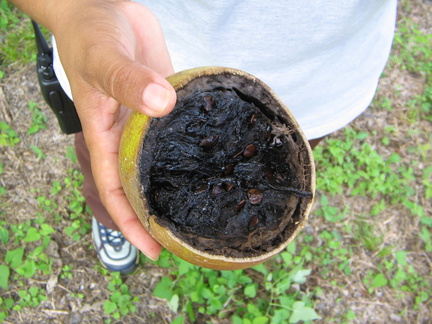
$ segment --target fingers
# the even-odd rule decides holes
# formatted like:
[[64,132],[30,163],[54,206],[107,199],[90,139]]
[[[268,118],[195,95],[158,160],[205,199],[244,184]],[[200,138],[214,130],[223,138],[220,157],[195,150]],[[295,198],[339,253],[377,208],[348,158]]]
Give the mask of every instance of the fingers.
[[154,240],[145,229],[137,217],[134,211],[126,197],[122,187],[113,176],[106,177],[99,178],[99,184],[103,191],[100,194],[102,201],[107,210],[118,227],[127,240],[149,258],[153,260],[157,260],[162,249],[161,245]]
[[137,217],[134,211],[130,205],[124,193],[123,189],[114,183],[112,177],[111,179],[105,178],[106,180],[101,179],[100,185],[106,188],[102,194],[101,192],[101,198],[107,210],[118,227],[127,240],[149,258],[155,261],[157,260],[162,250],[161,245],[155,241],[145,229]]
[[[151,259],[156,259],[161,251],[161,247],[145,230],[127,199],[122,188],[118,168],[118,151],[126,114],[124,105],[152,117],[158,117],[168,114],[174,107],[176,100],[175,90],[165,78],[173,72],[172,66],[161,29],[155,17],[143,6],[130,1],[112,1],[101,6],[90,2],[84,16],[70,15],[69,23],[60,24],[55,31],[60,57],[72,89],[75,104],[82,123],[85,138],[90,154],[93,174],[102,202],[124,236],[135,246]],[[72,16],[79,19],[71,19]]]
[[[174,107],[176,100],[176,94],[173,88],[165,78],[174,72],[161,27],[156,18],[148,9],[141,5],[130,1],[114,1],[103,6],[90,6],[83,16],[70,22],[72,26],[61,26],[56,29],[56,38],[61,60],[67,74],[75,99],[82,83],[92,87],[94,91],[105,95],[128,107],[153,117],[158,117],[168,114]],[[78,110],[87,108],[77,106]]]
[[[99,193],[100,198],[103,204],[122,233],[129,242],[137,248],[145,255],[153,260],[157,260],[162,249],[161,245],[154,240],[144,228],[130,204],[125,194],[121,184],[118,169],[118,153],[120,137],[124,122],[128,115],[125,107],[122,107],[120,112],[101,118],[93,123],[87,121],[84,125],[84,133],[86,141],[90,154],[92,171]],[[99,128],[104,121],[107,121],[107,126],[112,125],[111,127]],[[106,107],[105,111],[114,110],[112,107]],[[111,118],[115,119],[115,122],[108,121]],[[108,103],[115,105],[112,100]],[[94,126],[98,123],[98,127]]]
[[104,25],[101,34],[107,30],[111,30],[105,39],[99,39],[97,43],[88,48],[86,56],[88,65],[96,78],[95,83],[101,86],[100,90],[120,103],[152,117],[158,117],[168,114],[174,107],[176,100],[176,93],[172,86],[165,78],[174,72],[161,27],[155,16],[146,7],[130,2],[125,2],[123,7],[128,23],[124,23],[124,20],[120,20],[115,29],[110,29],[110,25]]
[[169,82],[159,74],[137,62],[131,62],[124,58],[118,59],[113,63],[105,62],[109,67],[106,69],[101,69],[101,71],[106,71],[106,75],[101,78],[103,82],[103,89],[108,95],[126,106],[152,117],[160,117],[169,113],[173,108],[176,102],[176,95],[175,91]]

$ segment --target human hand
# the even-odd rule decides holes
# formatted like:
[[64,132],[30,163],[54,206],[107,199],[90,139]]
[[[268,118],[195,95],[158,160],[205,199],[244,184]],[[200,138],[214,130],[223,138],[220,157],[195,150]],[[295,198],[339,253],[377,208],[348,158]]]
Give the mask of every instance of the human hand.
[[118,154],[121,134],[131,108],[150,116],[157,117],[165,115],[171,111],[176,101],[175,91],[165,79],[173,70],[161,29],[156,19],[148,9],[136,3],[127,1],[111,1],[97,0],[84,2],[78,1],[62,14],[61,24],[50,26],[55,36],[60,59],[64,68],[71,86],[73,98],[82,124],[83,132],[90,154],[93,174],[102,202],[116,224],[127,240],[151,259],[157,259],[162,247],[145,230],[128,201],[121,185],[118,168]]

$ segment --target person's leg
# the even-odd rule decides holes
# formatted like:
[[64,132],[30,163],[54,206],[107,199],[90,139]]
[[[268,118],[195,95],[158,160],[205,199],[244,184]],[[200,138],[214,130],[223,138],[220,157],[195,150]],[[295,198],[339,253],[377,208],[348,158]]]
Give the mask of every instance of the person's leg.
[[309,143],[312,149],[314,149],[319,143],[320,142],[325,138],[325,136],[320,138],[309,140]]
[[92,231],[93,241],[97,255],[103,265],[110,271],[120,271],[123,275],[132,272],[136,267],[138,259],[138,254],[137,249],[128,242],[123,236],[105,208],[99,198],[99,194],[92,174],[90,159],[90,155],[88,150],[82,132],[75,134],[75,148],[78,160],[84,176],[83,189],[83,194],[89,207],[93,211],[92,226]]

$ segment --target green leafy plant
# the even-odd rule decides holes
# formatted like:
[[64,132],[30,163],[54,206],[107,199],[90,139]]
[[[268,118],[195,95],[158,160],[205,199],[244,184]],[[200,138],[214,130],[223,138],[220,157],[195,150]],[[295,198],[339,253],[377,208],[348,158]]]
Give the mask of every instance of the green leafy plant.
[[422,226],[421,229],[419,236],[424,243],[426,252],[432,252],[432,235],[431,231],[428,227],[424,226]]
[[66,265],[62,267],[62,271],[60,275],[60,278],[65,279],[71,279],[73,278],[72,267],[71,265]]
[[372,224],[361,219],[356,222],[356,227],[355,236],[362,244],[365,248],[373,252],[377,251],[382,243],[383,239],[382,234],[378,233],[374,230],[375,226]]
[[9,124],[4,121],[0,121],[0,145],[1,147],[12,146],[12,147],[21,142],[16,132],[11,128]]
[[432,35],[420,31],[417,25],[413,23],[407,18],[402,18],[399,22],[397,31],[394,38],[393,46],[397,52],[398,55],[391,55],[391,61],[392,63],[412,72],[421,72],[430,73],[432,70]]
[[424,92],[416,96],[406,104],[409,108],[408,117],[411,123],[415,123],[419,118],[424,119],[430,122],[432,121],[432,70],[432,35],[420,30],[418,25],[414,23],[408,18],[403,17],[399,22],[397,31],[395,35],[393,45],[394,49],[397,54],[390,57],[390,64],[411,72],[417,74],[424,75],[426,80]]
[[122,280],[119,272],[115,272],[111,274],[111,280],[107,286],[107,288],[111,293],[109,300],[106,300],[103,305],[105,313],[106,314],[117,320],[122,316],[126,316],[130,313],[136,312],[136,307],[134,303],[139,302],[139,296],[132,297],[129,288]]
[[55,180],[52,182],[52,186],[51,193],[54,197],[55,196],[62,190],[62,185],[59,181]]
[[66,149],[66,157],[68,158],[73,162],[71,163],[76,163],[77,161],[77,157],[75,152],[75,148],[72,146],[68,146]]
[[377,273],[369,272],[365,279],[364,278],[364,283],[370,287],[369,289],[369,293],[372,293],[375,288],[378,288],[386,286],[388,284],[388,280],[383,273]]
[[[0,196],[8,194],[7,193],[7,192],[6,188],[2,185],[0,185]],[[0,175],[3,174],[4,168],[4,164],[0,162]],[[1,236],[1,231],[0,233],[0,238]],[[0,216],[2,215],[0,212]]]
[[0,0],[0,30],[5,36],[0,43],[0,67],[14,62],[27,63],[36,59],[36,45],[30,19],[13,6],[11,3],[5,0]]
[[[169,267],[171,276],[162,278],[155,288],[153,294],[158,297],[166,300],[169,307],[175,312],[181,315],[175,320],[180,323],[187,316],[192,322],[196,320],[198,314],[217,316],[221,318],[231,318],[233,323],[251,324],[268,323],[279,323],[286,321],[293,323],[318,319],[318,315],[312,307],[311,297],[296,290],[292,286],[304,284],[311,271],[303,268],[304,257],[294,257],[295,244],[291,244],[287,250],[264,265],[259,265],[250,270],[222,271],[217,271],[200,268],[190,264],[174,256],[164,253],[158,262],[161,267]],[[170,264],[176,265],[171,269]]]
[[34,145],[30,145],[30,147],[36,155],[39,160],[42,160],[46,158],[46,156],[40,148]]
[[44,218],[36,218],[38,219],[17,224],[12,224],[8,225],[5,221],[0,221],[0,239],[2,244],[7,247],[6,253],[0,260],[0,289],[5,290],[0,299],[0,319],[4,320],[8,315],[10,311],[18,311],[27,307],[37,307],[41,301],[46,300],[45,290],[34,285],[24,288],[24,284],[19,285],[18,290],[8,291],[11,278],[15,281],[24,281],[37,275],[48,275],[52,270],[52,259],[46,255],[45,251],[51,240],[51,235],[54,231],[53,227],[46,223]]
[[30,288],[26,289],[22,289],[18,291],[19,301],[12,309],[16,311],[19,311],[24,308],[28,307],[32,307],[34,308],[40,305],[41,302],[47,300],[47,298],[43,289],[36,286],[31,286]]
[[3,322],[8,316],[10,311],[19,311],[28,307],[35,307],[39,306],[41,302],[47,300],[44,290],[36,286],[32,286],[26,289],[21,289],[16,292],[14,298],[10,297],[0,297],[0,321]]
[[5,298],[4,297],[0,297],[0,321],[3,322],[9,314],[9,311],[12,310],[12,309],[15,304],[15,300],[9,297]]
[[331,205],[330,204],[329,199],[326,195],[322,194],[320,200],[321,204],[320,208],[316,211],[316,215],[318,216],[322,216],[329,222],[333,223],[341,221],[346,217],[348,210],[348,206],[345,206],[343,211],[339,210],[341,209]]
[[83,215],[84,211],[91,213],[89,209],[85,206],[85,199],[82,194],[81,190],[83,181],[83,175],[77,170],[69,169],[69,176],[65,178],[64,182],[64,186],[65,190],[68,190],[67,200],[69,203],[70,220],[72,220],[71,224],[65,228],[65,233],[70,236],[74,241],[78,241],[84,235],[88,232],[91,226],[87,221],[83,219]]
[[335,230],[331,231],[324,230],[318,235],[324,244],[321,248],[310,252],[314,256],[310,257],[315,260],[320,262],[321,267],[321,276],[326,279],[331,276],[329,275],[336,270],[334,268],[343,271],[347,276],[351,274],[350,261],[350,257],[353,253],[352,248],[343,246],[341,234]]
[[[52,261],[43,251],[48,245],[51,239],[50,234],[54,232],[51,226],[47,224],[41,224],[37,227],[33,227],[28,221],[23,226],[19,225],[11,225],[11,230],[20,237],[22,236],[22,242],[28,243],[38,241],[42,241],[41,245],[36,247],[31,251],[24,255],[25,250],[23,246],[12,250],[8,250],[5,257],[5,262],[9,265],[10,269],[15,271],[18,274],[26,278],[32,277],[38,270],[48,274]],[[15,235],[15,239],[17,239],[17,235]]]
[[27,132],[29,135],[34,134],[41,130],[46,129],[46,125],[47,119],[44,113],[40,110],[35,102],[31,101],[28,103],[29,109],[32,113],[32,123],[30,127]]

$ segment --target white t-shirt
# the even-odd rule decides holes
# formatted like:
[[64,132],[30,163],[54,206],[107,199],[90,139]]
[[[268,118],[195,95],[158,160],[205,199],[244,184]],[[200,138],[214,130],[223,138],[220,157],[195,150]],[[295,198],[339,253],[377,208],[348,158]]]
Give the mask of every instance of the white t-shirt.
[[[267,2],[260,0],[223,0],[215,1],[193,0],[184,1],[170,0],[161,1],[139,0],[153,11],[160,21],[175,70],[178,71],[193,67],[214,65],[230,67],[246,71],[267,83],[292,111],[308,139],[318,138],[333,132],[349,123],[364,111],[372,100],[380,77],[389,55],[395,27],[397,0],[316,0],[312,1],[296,0],[282,0],[275,2]],[[55,67],[62,84],[68,89],[66,80],[56,55]]]

